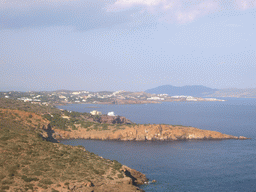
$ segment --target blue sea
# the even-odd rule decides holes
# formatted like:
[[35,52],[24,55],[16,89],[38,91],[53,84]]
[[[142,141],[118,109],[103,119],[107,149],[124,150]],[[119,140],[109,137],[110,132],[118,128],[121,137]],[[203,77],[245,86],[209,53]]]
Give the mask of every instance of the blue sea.
[[93,110],[97,110],[106,113],[113,111],[118,115],[126,117],[136,123],[163,123],[167,124],[191,126],[203,129],[216,131],[237,136],[241,135],[252,138],[251,140],[228,140],[178,141],[148,141],[144,142],[132,141],[127,142],[117,141],[77,140],[63,140],[61,143],[71,145],[82,145],[88,150],[105,158],[119,161],[119,162],[144,173],[151,180],[156,179],[156,183],[140,186],[146,191],[159,191],[159,192],[172,191],[256,191],[256,99],[224,98],[226,102],[166,102],[159,104],[119,105],[76,104],[61,106],[58,108],[81,112],[89,112]]

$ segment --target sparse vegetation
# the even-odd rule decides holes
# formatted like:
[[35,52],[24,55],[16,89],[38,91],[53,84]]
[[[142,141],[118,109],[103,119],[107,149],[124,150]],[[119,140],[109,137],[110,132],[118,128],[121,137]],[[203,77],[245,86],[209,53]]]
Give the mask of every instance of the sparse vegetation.
[[[37,129],[31,128],[26,124],[27,120],[23,120],[24,123],[11,121],[12,115],[12,110],[7,113],[1,110],[0,127],[0,147],[1,151],[0,156],[0,189],[14,191],[20,187],[26,190],[35,190],[38,188],[49,189],[53,191],[56,191],[52,185],[56,185],[60,182],[65,182],[66,185],[69,185],[70,181],[78,181],[89,180],[95,182],[102,179],[113,180],[113,170],[118,172],[122,165],[116,161],[107,160],[99,157],[93,153],[84,150],[83,146],[73,147],[60,144],[54,144],[43,139],[39,130]],[[97,129],[106,129],[109,127],[105,124],[95,123],[87,123],[94,126]],[[57,121],[61,118],[59,114],[54,114],[51,120],[55,123],[54,125],[60,125],[61,121]],[[44,115],[45,118],[50,119],[48,115]],[[119,172],[119,174],[118,178],[122,178]],[[30,119],[33,121],[33,115]],[[74,116],[77,115],[75,112]],[[41,127],[37,125],[36,127]]]
[[[113,180],[116,178],[123,178],[124,176],[119,169],[123,166],[117,161],[107,160],[85,150],[83,146],[72,147],[57,143],[50,143],[45,137],[41,128],[46,128],[50,121],[50,126],[68,130],[69,128],[76,129],[80,126],[88,130],[93,129],[101,131],[108,130],[110,125],[96,122],[84,121],[83,119],[92,117],[86,113],[68,112],[66,111],[58,112],[49,108],[48,113],[42,114],[39,109],[28,104],[24,105],[20,103],[16,106],[22,108],[23,112],[16,110],[12,105],[16,103],[8,100],[7,106],[13,110],[0,108],[0,191],[16,191],[21,189],[25,191],[37,191],[42,189],[46,189],[52,191],[57,191],[66,185],[67,189],[71,183],[88,181],[95,183],[105,180]],[[30,112],[39,110],[37,114]],[[70,118],[62,118],[65,114]],[[0,99],[1,103],[4,99]],[[0,106],[4,104],[2,102]]]

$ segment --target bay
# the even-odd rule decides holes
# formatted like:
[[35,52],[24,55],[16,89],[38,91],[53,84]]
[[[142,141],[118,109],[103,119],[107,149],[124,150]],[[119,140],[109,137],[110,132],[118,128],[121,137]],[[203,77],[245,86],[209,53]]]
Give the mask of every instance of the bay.
[[253,138],[250,140],[244,140],[196,141],[140,142],[103,141],[91,140],[63,140],[62,143],[72,145],[82,145],[88,150],[108,159],[116,159],[121,163],[145,173],[150,180],[155,179],[158,183],[140,186],[146,191],[256,191],[256,142],[255,138],[256,134],[256,99],[243,99],[229,98],[224,102],[167,102],[159,104],[125,105],[107,105],[85,104],[74,104],[63,106],[59,106],[59,108],[81,112],[89,112],[95,109],[90,107],[97,107],[96,110],[106,113],[112,111],[121,116],[124,116],[136,123],[163,123],[177,125],[191,126],[203,129],[218,131],[228,134],[239,136],[241,135]]

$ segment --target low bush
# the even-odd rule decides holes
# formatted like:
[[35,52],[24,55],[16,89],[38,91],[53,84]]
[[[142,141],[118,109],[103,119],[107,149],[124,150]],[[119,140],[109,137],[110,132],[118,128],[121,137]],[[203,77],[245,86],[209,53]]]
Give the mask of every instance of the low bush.
[[115,160],[114,159],[113,164],[114,162],[113,169],[118,170],[120,170],[122,166],[122,164]]
[[13,182],[14,181],[7,180],[3,180],[2,183],[4,185],[12,184]]
[[28,189],[34,190],[33,189],[34,185],[32,184],[27,184],[24,186]]
[[48,185],[50,185],[54,183],[49,179],[43,179],[39,181],[41,182],[40,183]]
[[9,186],[2,186],[1,189],[4,190],[9,190]]
[[120,178],[124,178],[124,175],[121,173],[117,175],[119,179]]
[[39,179],[35,177],[28,177],[25,175],[24,175],[21,177],[25,182],[38,181]]

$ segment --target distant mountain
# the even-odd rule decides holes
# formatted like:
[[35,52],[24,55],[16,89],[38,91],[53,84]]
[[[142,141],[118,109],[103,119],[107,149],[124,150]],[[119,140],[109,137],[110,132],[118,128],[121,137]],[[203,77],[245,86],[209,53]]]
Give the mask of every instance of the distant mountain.
[[168,94],[169,96],[182,95],[199,97],[203,97],[205,96],[214,94],[219,89],[214,89],[207,87],[199,85],[186,86],[178,87],[170,85],[165,85],[146,90],[145,92],[153,94]]

